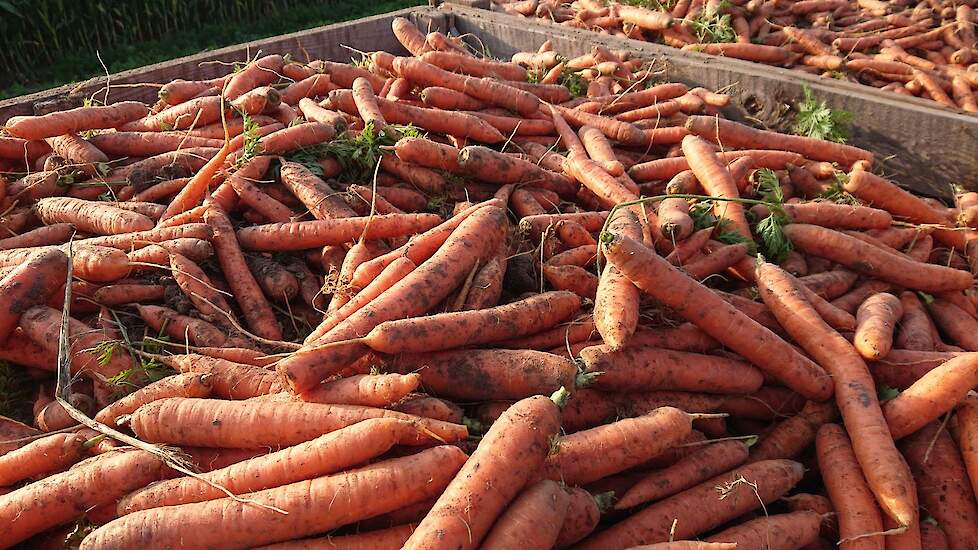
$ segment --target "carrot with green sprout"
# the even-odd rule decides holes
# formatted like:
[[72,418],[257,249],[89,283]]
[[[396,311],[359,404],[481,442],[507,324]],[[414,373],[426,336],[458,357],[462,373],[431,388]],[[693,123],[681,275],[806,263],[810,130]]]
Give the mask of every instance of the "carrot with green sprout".
[[[196,533],[194,545],[246,548],[315,534],[395,510],[437,494],[444,489],[465,461],[467,455],[454,446],[439,446],[410,456],[383,461],[355,470],[293,483],[247,494],[249,502],[227,498],[140,511],[115,520],[89,534],[80,547],[86,550],[109,547],[137,547],[149,540],[171,548],[185,543],[187,528]],[[322,516],[323,507],[332,509],[327,521]]]
[[544,463],[550,448],[550,439],[559,432],[560,414],[558,405],[548,397],[536,396],[517,402],[500,417],[483,437],[475,451],[445,490],[402,548],[410,550],[445,548],[475,549],[480,545],[503,510],[516,496]]

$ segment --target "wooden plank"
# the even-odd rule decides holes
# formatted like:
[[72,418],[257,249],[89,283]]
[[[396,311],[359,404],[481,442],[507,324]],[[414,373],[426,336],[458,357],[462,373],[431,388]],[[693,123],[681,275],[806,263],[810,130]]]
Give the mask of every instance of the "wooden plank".
[[[12,116],[33,114],[33,104],[72,96],[65,103],[79,102],[82,98],[96,95],[101,101],[104,96],[106,81],[110,82],[109,102],[136,100],[152,104],[156,101],[158,86],[125,86],[130,84],[163,83],[179,78],[190,80],[214,78],[229,72],[229,65],[254,57],[257,52],[289,54],[296,60],[323,59],[346,61],[357,54],[343,45],[364,51],[385,50],[400,54],[407,53],[391,33],[391,20],[398,16],[410,16],[419,8],[407,8],[397,11],[231,46],[114,74],[110,78],[98,77],[79,84],[72,84],[27,95],[0,101],[0,121],[5,121]],[[423,7],[426,12],[425,20],[441,26],[445,16]]]
[[674,49],[666,46],[594,33],[534,19],[528,19],[444,3],[440,10],[452,13],[451,23],[459,34],[472,33],[495,57],[506,58],[518,51],[534,50],[547,39],[553,40],[555,50],[572,57],[589,52],[594,45],[601,45],[614,49],[629,49],[646,58],[657,60],[663,80],[679,81],[712,89],[728,88],[734,99],[730,118],[757,120],[772,128],[784,128],[793,117],[788,108],[803,95],[803,87],[809,88],[832,108],[851,112],[854,116],[852,143],[875,152],[886,173],[896,181],[920,193],[945,197],[950,194],[950,183],[978,190],[978,117],[959,113],[918,98],[909,98],[848,82],[829,80],[796,71]]

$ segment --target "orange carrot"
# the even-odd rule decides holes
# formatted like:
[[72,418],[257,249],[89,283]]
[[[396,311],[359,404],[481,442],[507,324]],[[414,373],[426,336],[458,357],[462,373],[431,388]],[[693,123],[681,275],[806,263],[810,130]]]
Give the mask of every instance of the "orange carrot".
[[527,81],[527,71],[522,67],[516,64],[489,60],[461,54],[456,52],[439,52],[427,52],[419,56],[421,60],[451,72],[464,74],[475,77],[487,77],[502,80],[509,80],[523,82]]
[[786,550],[794,548],[802,548],[817,542],[821,517],[818,513],[810,511],[797,511],[792,513],[773,515],[752,520],[739,524],[707,538],[708,543],[734,543],[736,548],[767,548],[771,550]]
[[832,505],[838,516],[840,538],[849,546],[879,547],[882,541],[883,524],[879,509],[863,475],[849,439],[841,427],[834,424],[826,424],[820,428],[817,435],[816,444],[819,467]]
[[86,130],[118,127],[128,122],[146,115],[147,109],[143,103],[131,101],[132,102],[121,102],[106,106],[81,107],[64,111],[57,111],[41,116],[17,116],[9,118],[4,127],[10,135],[29,140],[35,140],[80,132]]
[[235,363],[225,359],[195,354],[186,354],[182,355],[168,355],[158,361],[182,373],[195,373],[207,375],[210,388],[214,396],[224,399],[248,399],[254,397],[278,393],[283,390],[281,382],[271,370],[251,365]]
[[969,351],[978,351],[978,334],[973,332],[978,325],[977,321],[965,311],[952,303],[942,299],[937,299],[926,306],[934,322],[948,337],[955,344]]
[[247,92],[261,86],[270,84],[278,80],[284,61],[282,56],[277,54],[264,56],[251,61],[241,70],[237,72],[229,78],[223,90],[225,97],[229,100],[233,100]]
[[106,205],[102,202],[85,201],[66,197],[40,199],[36,206],[37,214],[45,224],[60,223],[72,223],[78,230],[99,235],[125,233],[150,230],[155,225],[151,219],[141,214],[119,208]]
[[439,223],[440,218],[434,214],[392,214],[379,216],[321,220],[302,222],[275,223],[241,228],[237,233],[238,240],[242,248],[250,250],[275,251],[280,250],[299,250],[313,248],[329,244],[341,244],[354,241],[362,236],[368,240],[409,235],[432,228]]
[[393,32],[398,41],[414,56],[420,56],[430,50],[425,37],[420,31],[415,24],[402,17],[395,17],[391,23]]
[[85,438],[77,434],[70,433],[66,434],[54,434],[33,441],[20,448],[0,456],[0,485],[9,486],[19,481],[36,477],[42,477],[61,470],[80,460],[84,451]]
[[[79,321],[69,317],[69,331],[71,348],[70,367],[72,373],[81,373],[89,377],[99,374],[109,378],[133,367],[133,359],[127,353],[112,353],[107,360],[101,359],[96,347],[110,342],[108,338]],[[35,306],[22,313],[20,326],[26,336],[46,350],[57,350],[62,321],[61,312],[46,306]]]
[[421,382],[421,375],[416,373],[404,374],[355,375],[325,382],[308,392],[301,394],[301,399],[307,402],[356,405],[376,407],[385,407],[398,402],[416,389]]
[[857,351],[865,358],[871,360],[886,356],[892,347],[893,336],[897,323],[903,314],[902,302],[895,296],[888,293],[879,293],[871,296],[859,306],[856,317],[857,323],[855,332],[854,345]]
[[519,495],[499,518],[486,536],[481,548],[501,550],[523,545],[528,545],[535,548],[551,548],[558,539],[569,505],[569,496],[559,484],[550,480],[543,480],[528,487]]
[[883,409],[890,431],[894,439],[899,439],[918,431],[930,422],[937,419],[963,401],[971,388],[978,386],[978,354],[962,354],[931,370],[894,398],[884,404]]
[[531,162],[502,154],[481,146],[469,146],[461,149],[458,154],[457,163],[461,172],[484,181],[496,183],[527,183],[539,188],[551,190],[563,196],[573,196],[576,191],[575,185],[565,176],[548,171]]
[[67,275],[68,259],[64,253],[57,249],[42,250],[31,256],[26,262],[14,268],[0,279],[0,343],[4,342],[18,325],[21,315],[31,307],[45,303],[50,296],[64,286]]
[[280,181],[308,208],[313,217],[319,220],[338,218],[354,217],[355,212],[346,205],[329,185],[310,171],[307,167],[298,163],[282,160],[280,165],[279,176]]

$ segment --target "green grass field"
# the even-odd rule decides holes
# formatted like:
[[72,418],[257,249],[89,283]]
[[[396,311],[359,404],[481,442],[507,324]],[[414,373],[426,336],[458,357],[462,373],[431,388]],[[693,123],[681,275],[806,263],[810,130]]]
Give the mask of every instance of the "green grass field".
[[221,47],[386,12],[407,7],[426,4],[425,0],[373,0],[369,2],[358,0],[345,0],[325,5],[311,4],[259,19],[228,24],[194,22],[194,30],[168,32],[164,38],[117,46],[110,46],[97,52],[79,46],[77,53],[62,55],[51,65],[36,67],[29,81],[20,76],[16,81],[4,83],[0,79],[0,100],[83,80],[104,74],[106,69],[113,73]]

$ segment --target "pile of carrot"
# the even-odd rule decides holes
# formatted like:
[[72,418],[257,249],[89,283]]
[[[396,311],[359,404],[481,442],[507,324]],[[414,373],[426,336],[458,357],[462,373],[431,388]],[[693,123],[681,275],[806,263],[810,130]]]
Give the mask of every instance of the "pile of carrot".
[[[805,0],[792,2],[777,0],[660,0],[619,2],[599,0],[577,0],[569,4],[553,0],[493,0],[492,8],[514,15],[540,18],[564,25],[638,40],[661,43],[676,48],[795,69],[823,77],[848,80],[899,94],[934,100],[942,106],[978,113],[978,49],[976,41],[974,2],[938,0],[858,0]],[[547,59],[554,65],[562,62],[567,69],[593,73],[597,77],[614,74],[614,67],[606,61],[584,56],[571,59]]]
[[978,549],[978,371],[978,193],[960,193],[952,205],[914,195],[873,172],[873,153],[850,145],[761,130],[721,117],[730,97],[679,83],[649,83],[646,63],[624,52],[597,50],[623,72],[601,93],[575,101],[552,68],[539,83],[527,84],[525,62],[557,56],[547,44],[507,62],[479,57],[462,41],[395,18],[392,29],[408,55],[372,52],[364,63],[294,62],[275,54],[258,57],[224,78],[164,83],[158,104],[111,103],[6,120],[2,231],[0,242],[0,358],[28,380],[33,396],[18,420],[0,416],[0,547],[48,548],[645,549]]

